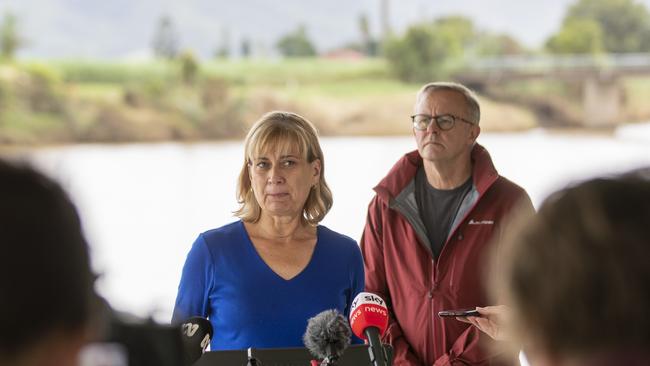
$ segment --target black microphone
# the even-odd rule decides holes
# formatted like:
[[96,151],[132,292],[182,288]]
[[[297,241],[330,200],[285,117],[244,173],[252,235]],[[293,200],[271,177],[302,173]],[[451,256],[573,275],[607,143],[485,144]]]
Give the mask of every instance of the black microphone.
[[213,328],[211,324],[207,319],[200,317],[192,317],[182,323],[181,327],[182,339],[185,352],[185,358],[184,356],[185,365],[191,365],[201,357],[212,339],[213,333]]
[[324,311],[309,319],[307,328],[303,338],[304,343],[308,350],[316,357],[323,360],[322,365],[336,365],[337,360],[340,358],[344,351],[350,344],[351,331],[347,321],[337,310],[332,309]]

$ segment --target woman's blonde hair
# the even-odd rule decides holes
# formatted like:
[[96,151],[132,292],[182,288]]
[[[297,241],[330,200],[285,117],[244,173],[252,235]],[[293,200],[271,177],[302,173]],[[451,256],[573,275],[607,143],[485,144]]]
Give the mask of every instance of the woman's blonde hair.
[[307,120],[301,116],[292,112],[274,111],[264,115],[251,127],[244,141],[244,159],[238,181],[237,200],[241,207],[233,214],[246,222],[256,222],[260,219],[261,209],[252,191],[249,167],[253,157],[269,151],[288,152],[297,146],[300,155],[310,163],[316,160],[320,160],[321,167],[319,181],[310,191],[303,208],[303,220],[312,225],[317,225],[325,216],[332,206],[333,201],[332,194],[324,178],[325,167],[323,154],[318,139],[316,128]]

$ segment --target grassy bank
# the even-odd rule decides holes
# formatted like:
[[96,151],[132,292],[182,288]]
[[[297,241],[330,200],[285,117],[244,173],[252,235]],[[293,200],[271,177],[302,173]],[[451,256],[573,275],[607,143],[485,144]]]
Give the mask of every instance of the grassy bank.
[[[278,109],[296,111],[313,121],[324,135],[389,135],[410,133],[409,118],[415,93],[421,85],[401,83],[390,75],[388,65],[381,59],[350,61],[314,59],[282,60],[213,61],[200,64],[169,62],[126,63],[83,61],[30,62],[0,65],[0,143],[17,144],[183,140],[198,140],[242,137],[249,125],[265,112]],[[548,81],[534,81],[508,85],[480,95],[483,112],[482,129],[488,131],[519,130],[547,124],[537,111],[549,109],[559,125],[581,118],[579,88]],[[625,116],[629,121],[650,117],[650,108],[646,102],[650,94],[650,77],[624,81],[626,100]]]

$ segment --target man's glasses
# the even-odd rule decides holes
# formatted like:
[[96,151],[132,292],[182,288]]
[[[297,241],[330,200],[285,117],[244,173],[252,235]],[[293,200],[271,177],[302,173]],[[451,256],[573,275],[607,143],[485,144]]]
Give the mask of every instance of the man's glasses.
[[446,131],[453,128],[457,119],[470,124],[474,124],[474,123],[460,117],[455,116],[450,114],[446,114],[434,116],[423,114],[417,114],[411,116],[412,122],[415,129],[423,131],[427,129],[435,119],[436,124],[440,130]]

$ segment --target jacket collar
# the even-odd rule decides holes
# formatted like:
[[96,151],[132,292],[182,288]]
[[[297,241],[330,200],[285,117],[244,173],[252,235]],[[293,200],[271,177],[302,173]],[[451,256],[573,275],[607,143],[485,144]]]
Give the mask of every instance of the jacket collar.
[[[389,172],[374,189],[378,196],[386,202],[398,196],[414,178],[418,169],[422,164],[422,159],[417,149],[406,154],[393,166]],[[475,143],[471,153],[473,184],[481,197],[497,179],[498,175],[488,152],[482,145]]]

